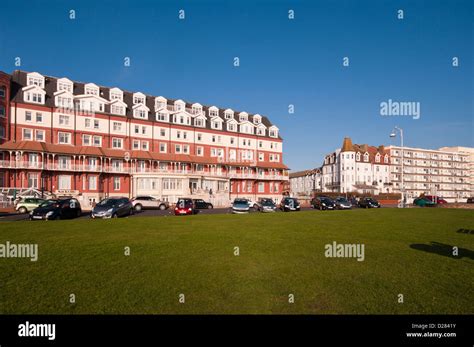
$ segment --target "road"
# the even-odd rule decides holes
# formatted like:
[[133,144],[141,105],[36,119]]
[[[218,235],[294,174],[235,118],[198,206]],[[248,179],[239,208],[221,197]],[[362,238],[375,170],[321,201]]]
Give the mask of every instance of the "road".
[[[160,210],[145,210],[124,218],[147,217],[155,217],[174,216],[174,210],[172,209],[162,211]],[[29,215],[27,214],[9,213],[11,214],[0,214],[0,221],[24,221],[29,219]],[[231,208],[213,208],[215,209],[201,210],[200,209],[199,214],[231,214]],[[83,212],[82,216],[77,219],[90,219],[90,212]],[[311,210],[311,208],[307,207],[303,207],[302,210]],[[251,213],[259,213],[251,209]],[[281,213],[281,211],[277,209],[277,213]]]

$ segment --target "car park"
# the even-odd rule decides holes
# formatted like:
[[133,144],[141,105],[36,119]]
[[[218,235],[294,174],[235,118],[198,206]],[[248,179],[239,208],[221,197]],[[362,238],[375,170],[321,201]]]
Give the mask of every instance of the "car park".
[[351,209],[352,207],[352,203],[344,197],[337,197],[334,201],[336,208],[341,210],[344,209]]
[[193,200],[188,198],[179,198],[177,202],[175,207],[174,212],[176,216],[183,215],[192,215],[198,213],[198,209],[196,209]]
[[263,212],[276,212],[277,208],[277,207],[273,200],[269,198],[261,198],[258,202],[258,208],[257,206],[258,211]]
[[133,214],[133,206],[131,202],[128,198],[124,197],[111,197],[102,200],[95,205],[91,212],[91,218],[116,218],[126,216]]
[[428,199],[425,197],[421,197],[414,199],[413,204],[420,207],[435,207],[437,204],[432,201],[433,200]]
[[301,207],[299,202],[296,198],[286,197],[282,199],[280,203],[280,208],[283,212],[296,211],[300,211]]
[[311,205],[314,209],[325,210],[333,210],[337,207],[334,201],[328,197],[322,196],[317,196],[311,200]]
[[16,206],[15,204],[15,209],[17,212],[22,214],[27,213],[33,210],[38,207],[47,200],[43,199],[37,198],[26,198],[17,202]]
[[249,200],[241,198],[235,198],[232,204],[232,213],[237,214],[249,213],[250,209]]
[[165,210],[169,208],[169,204],[167,201],[163,201],[152,196],[149,196],[146,195],[142,196],[138,196],[134,198],[131,200],[134,210],[138,212],[139,211],[146,209],[154,209]]
[[204,209],[213,209],[213,204],[209,202],[204,201],[203,199],[193,199],[194,205],[195,208],[199,210]]
[[363,197],[362,199],[361,197],[358,203],[358,206],[362,208],[379,208],[381,207],[380,203],[376,200],[370,197]]
[[70,219],[80,217],[82,213],[81,206],[77,199],[73,198],[67,198],[63,199],[53,199],[44,201],[43,203],[32,211],[31,211],[29,216],[30,220],[47,220],[66,219]]

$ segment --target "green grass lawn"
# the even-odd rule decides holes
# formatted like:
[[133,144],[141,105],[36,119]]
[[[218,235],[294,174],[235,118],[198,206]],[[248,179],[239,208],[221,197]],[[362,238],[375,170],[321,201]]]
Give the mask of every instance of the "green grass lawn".
[[[367,210],[238,215],[200,215],[189,217],[143,217],[113,220],[83,220],[40,222],[0,222],[0,243],[39,243],[39,258],[36,263],[26,259],[0,258],[0,313],[19,314],[28,313],[103,314],[218,313],[270,313],[338,314],[342,313],[433,314],[474,314],[474,233],[459,233],[460,229],[474,230],[474,211],[450,209],[381,209]],[[361,262],[348,258],[326,258],[324,246],[334,241],[341,243],[363,243],[365,247],[365,260]],[[453,257],[450,253],[453,245],[459,247],[459,257]],[[69,303],[70,293],[76,294],[76,304]],[[131,247],[131,256],[124,256],[124,247]],[[178,303],[180,293],[185,294],[185,304]],[[288,294],[294,294],[295,303],[288,303]],[[398,294],[403,294],[405,303],[398,303]],[[239,247],[240,255],[234,256],[234,247]]]

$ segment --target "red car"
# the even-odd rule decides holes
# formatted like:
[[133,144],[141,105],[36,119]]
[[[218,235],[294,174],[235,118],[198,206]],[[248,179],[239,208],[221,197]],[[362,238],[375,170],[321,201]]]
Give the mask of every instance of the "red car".
[[440,204],[447,204],[448,202],[442,198],[438,196],[436,196],[426,195],[425,198],[435,203]]
[[182,198],[177,201],[174,211],[174,212],[176,216],[183,215],[191,215],[196,214],[198,210],[195,207],[192,199],[184,198]]

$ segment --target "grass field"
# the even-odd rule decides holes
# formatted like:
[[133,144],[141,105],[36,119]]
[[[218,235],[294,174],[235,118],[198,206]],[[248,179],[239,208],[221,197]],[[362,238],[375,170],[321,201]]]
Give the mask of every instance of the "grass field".
[[[0,222],[0,243],[39,243],[39,258],[36,263],[26,259],[0,258],[0,313],[54,313],[77,314],[90,313],[131,314],[172,313],[277,313],[330,314],[349,313],[426,314],[474,313],[473,287],[474,279],[474,211],[450,209],[381,209],[366,210],[237,215],[200,215],[189,217],[174,217],[38,222]],[[350,258],[326,258],[324,246],[334,241],[341,243],[364,243],[366,260],[360,262]],[[459,247],[459,257],[451,256],[452,245]],[[75,305],[68,302],[71,292],[77,297]],[[124,256],[124,247],[130,247],[131,255]],[[179,303],[179,294],[185,294],[185,303]],[[289,294],[294,294],[295,303],[288,303]],[[404,294],[404,303],[398,303],[398,294]],[[234,247],[239,247],[240,255],[234,255]]]

